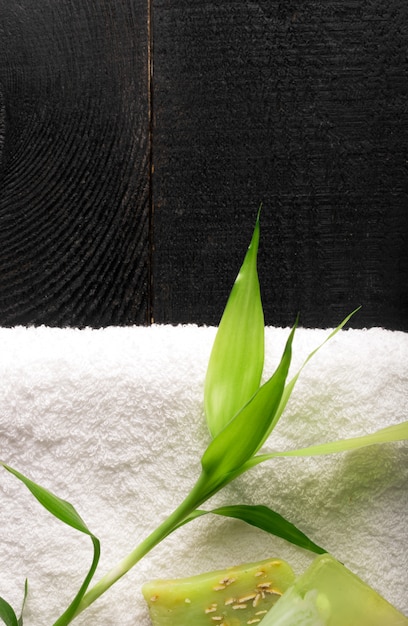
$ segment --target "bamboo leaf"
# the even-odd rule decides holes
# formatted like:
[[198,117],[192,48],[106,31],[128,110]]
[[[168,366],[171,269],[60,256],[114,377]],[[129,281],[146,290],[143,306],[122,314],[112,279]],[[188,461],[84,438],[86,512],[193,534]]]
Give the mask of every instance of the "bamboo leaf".
[[19,619],[18,620],[18,626],[23,626],[23,614],[25,606],[28,593],[28,581],[26,578],[25,582],[24,591],[23,601]]
[[290,333],[280,363],[272,377],[264,384],[252,398],[214,439],[209,445],[202,458],[202,464],[203,472],[214,482],[226,482],[225,478],[231,473],[239,469],[261,447],[271,430],[275,415],[280,403],[291,360],[291,353],[293,338],[296,324]]
[[77,610],[88,588],[97,567],[100,555],[100,542],[94,535],[90,534],[92,541],[94,550],[92,563],[89,571],[85,579],[78,592],[71,603],[66,610],[54,624],[54,626],[65,626],[69,624],[77,613]]
[[216,436],[236,414],[250,399],[259,388],[264,364],[264,318],[257,269],[257,258],[260,228],[258,215],[251,242],[240,270],[232,289],[219,325],[208,365],[204,390],[204,405],[208,427],[212,437]]
[[309,354],[298,371],[285,387],[279,407],[276,416],[276,422],[279,420],[287,404],[299,377],[304,368],[316,353],[344,327],[355,313],[359,311],[361,307],[358,307],[343,320],[326,338],[322,343]]
[[37,500],[51,513],[56,517],[68,525],[86,534],[91,535],[89,530],[73,506],[68,502],[56,496],[46,489],[37,484],[16,470],[1,462],[4,468],[24,483]]
[[301,457],[325,455],[349,451],[377,444],[391,443],[395,442],[408,440],[408,420],[401,423],[383,428],[370,434],[352,438],[333,441],[293,450],[274,452],[256,456],[249,460],[245,466],[245,470],[249,469],[262,462],[270,460],[279,457]]
[[188,516],[180,526],[199,517],[210,513],[232,518],[238,519],[268,533],[281,538],[293,544],[318,554],[322,554],[326,552],[323,548],[319,546],[310,539],[292,523],[285,519],[282,515],[263,505],[232,505],[221,507],[207,511],[198,509]]
[[82,519],[73,506],[68,502],[60,498],[31,480],[16,470],[4,463],[0,463],[9,472],[21,481],[25,485],[44,508],[61,521],[75,529],[91,537],[93,548],[93,557],[90,569],[79,591],[72,602],[62,616],[56,621],[54,626],[64,626],[70,622],[75,614],[79,604],[87,589],[96,569],[100,555],[100,543],[97,537],[91,533]]
[[284,539],[293,544],[318,554],[327,552],[311,540],[293,524],[278,513],[263,505],[232,505],[218,508],[210,511],[215,514],[239,519],[264,531]]
[[8,626],[23,626],[23,613],[26,600],[28,592],[28,582],[26,579],[25,583],[23,601],[20,616],[18,619],[12,607],[7,601],[0,597],[0,619]]
[[353,450],[377,444],[389,443],[399,441],[408,440],[408,421],[395,425],[389,426],[369,434],[357,437],[320,444],[296,450],[272,453],[274,457],[291,456],[313,456],[330,454]]
[[18,623],[17,617],[13,609],[10,604],[0,597],[0,619],[8,626],[19,626],[19,621]]

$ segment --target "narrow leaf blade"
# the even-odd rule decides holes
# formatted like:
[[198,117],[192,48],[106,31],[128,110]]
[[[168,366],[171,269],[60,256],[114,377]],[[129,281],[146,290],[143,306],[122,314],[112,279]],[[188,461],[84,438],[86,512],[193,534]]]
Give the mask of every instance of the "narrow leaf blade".
[[24,584],[24,591],[23,602],[21,606],[20,616],[18,619],[18,626],[23,626],[23,618],[25,605],[27,600],[28,592],[28,582],[27,577]]
[[0,619],[8,626],[18,626],[18,622],[17,617],[13,609],[9,603],[0,596]]
[[215,514],[235,518],[247,523],[271,534],[280,537],[293,544],[318,554],[327,552],[323,548],[317,545],[293,524],[287,520],[281,515],[268,507],[263,505],[233,505],[218,508],[210,511]]
[[408,420],[399,424],[389,426],[369,434],[353,438],[338,440],[310,446],[298,449],[283,451],[277,451],[252,457],[242,468],[240,474],[263,462],[271,460],[278,457],[302,457],[326,455],[350,451],[378,444],[382,444],[408,440]]
[[226,517],[238,519],[268,533],[281,538],[297,546],[308,550],[317,554],[322,554],[326,552],[323,548],[316,544],[293,524],[284,518],[282,515],[263,505],[229,505],[207,511],[202,509],[198,509],[192,512],[178,527],[180,527],[187,523],[207,514],[215,514]]
[[204,391],[204,405],[208,427],[212,437],[216,436],[242,407],[250,400],[259,387],[263,370],[264,356],[264,319],[257,268],[257,258],[260,228],[258,215],[251,242],[236,280],[233,286],[217,331],[207,370]]
[[216,437],[209,445],[202,458],[202,466],[204,474],[211,477],[214,482],[224,482],[227,475],[239,469],[262,445],[269,434],[281,399],[290,364],[293,338],[296,324],[290,333],[280,363],[272,377],[263,385],[253,397]]
[[408,421],[389,426],[369,434],[357,437],[329,442],[315,445],[300,449],[280,452],[275,452],[267,456],[271,458],[275,457],[294,456],[302,457],[324,455],[343,452],[357,449],[377,444],[391,443],[394,442],[408,440]]
[[31,480],[16,470],[5,464],[1,463],[5,469],[19,479],[30,491],[43,507],[47,509],[50,513],[63,522],[77,530],[89,535],[91,534],[84,522],[72,505],[68,502],[60,498]]
[[291,395],[299,377],[304,368],[317,352],[338,333],[359,310],[362,307],[358,307],[345,318],[326,338],[322,343],[309,354],[298,371],[288,383],[285,387],[282,397],[280,405],[277,412],[277,422],[285,409]]
[[55,623],[54,626],[65,626],[69,624],[77,613],[77,610],[87,590],[95,572],[100,558],[100,541],[93,535],[91,535],[94,551],[91,567],[78,592],[71,603],[66,610]]
[[11,467],[4,463],[0,463],[5,469],[21,481],[30,491],[42,506],[58,519],[73,528],[87,535],[91,538],[93,546],[93,557],[91,566],[78,592],[69,606],[60,618],[56,621],[54,626],[65,626],[71,622],[84,595],[94,575],[100,556],[100,543],[98,538],[92,534],[74,507],[68,502],[60,498]]
[[23,600],[21,609],[20,616],[18,620],[18,626],[23,626],[23,615],[26,602],[28,594],[28,581],[27,579],[25,580],[24,593]]

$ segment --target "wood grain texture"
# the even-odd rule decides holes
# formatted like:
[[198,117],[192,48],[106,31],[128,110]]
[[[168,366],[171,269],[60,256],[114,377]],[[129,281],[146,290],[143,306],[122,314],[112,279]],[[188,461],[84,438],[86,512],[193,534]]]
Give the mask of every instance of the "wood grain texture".
[[0,3],[0,321],[1,325],[30,324],[96,326],[145,322],[149,316],[149,157],[148,50],[148,15],[146,3],[135,0],[17,0]]
[[[353,321],[354,326],[380,326],[408,330],[408,99],[408,5],[405,0],[255,0],[204,0],[194,3],[181,0],[12,0],[0,3],[0,325],[33,324],[88,326],[158,322],[217,323],[249,240],[259,202],[263,202],[260,272],[267,324],[289,325],[299,311],[303,326],[332,326],[359,303],[364,309]],[[154,67],[153,82],[149,85],[150,60]]]
[[361,304],[364,308],[353,321],[353,326],[381,326],[408,331],[408,186],[408,5],[406,0],[291,0],[221,1],[154,0],[153,162],[154,234],[154,317],[157,322],[218,323],[229,290],[249,239],[259,202],[264,202],[260,270],[267,324],[290,325],[298,312],[303,326],[328,326],[336,324],[353,308]]

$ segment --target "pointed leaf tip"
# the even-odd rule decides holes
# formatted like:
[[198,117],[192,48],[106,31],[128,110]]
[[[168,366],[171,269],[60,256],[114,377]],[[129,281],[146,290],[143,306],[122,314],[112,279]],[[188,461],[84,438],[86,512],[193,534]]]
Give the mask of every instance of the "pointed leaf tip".
[[244,522],[268,533],[281,538],[297,546],[308,550],[317,554],[322,554],[327,551],[315,543],[293,524],[275,511],[264,505],[232,505],[218,508],[211,511],[213,513],[224,516],[239,519]]
[[204,392],[204,405],[208,427],[212,437],[217,436],[240,409],[246,404],[259,388],[264,364],[264,319],[257,268],[257,259],[260,231],[259,217],[258,213],[253,235],[242,265],[231,291],[214,342],[207,370]]

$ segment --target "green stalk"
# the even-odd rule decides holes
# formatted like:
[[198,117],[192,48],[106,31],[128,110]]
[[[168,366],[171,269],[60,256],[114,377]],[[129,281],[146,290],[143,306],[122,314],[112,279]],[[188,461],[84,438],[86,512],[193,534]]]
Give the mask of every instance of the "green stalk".
[[[75,616],[85,609],[125,574],[159,543],[180,526],[194,518],[193,513],[213,495],[234,479],[240,473],[240,469],[262,445],[281,399],[291,359],[291,348],[295,327],[291,331],[279,365],[271,378],[261,386],[252,398],[210,443],[201,460],[202,471],[196,483],[189,494],[168,518],[127,556],[121,561],[84,595],[78,606]],[[53,626],[65,626],[66,622],[62,619]],[[252,425],[252,429],[248,434],[248,423]]]
[[[82,599],[75,614],[75,617],[88,607],[143,558],[148,553],[157,545],[169,535],[183,524],[192,513],[212,495],[221,488],[224,484],[215,487],[208,479],[203,472],[188,495],[178,507],[147,537],[128,555],[108,572],[105,576],[88,591]],[[66,626],[58,621],[54,626]]]

